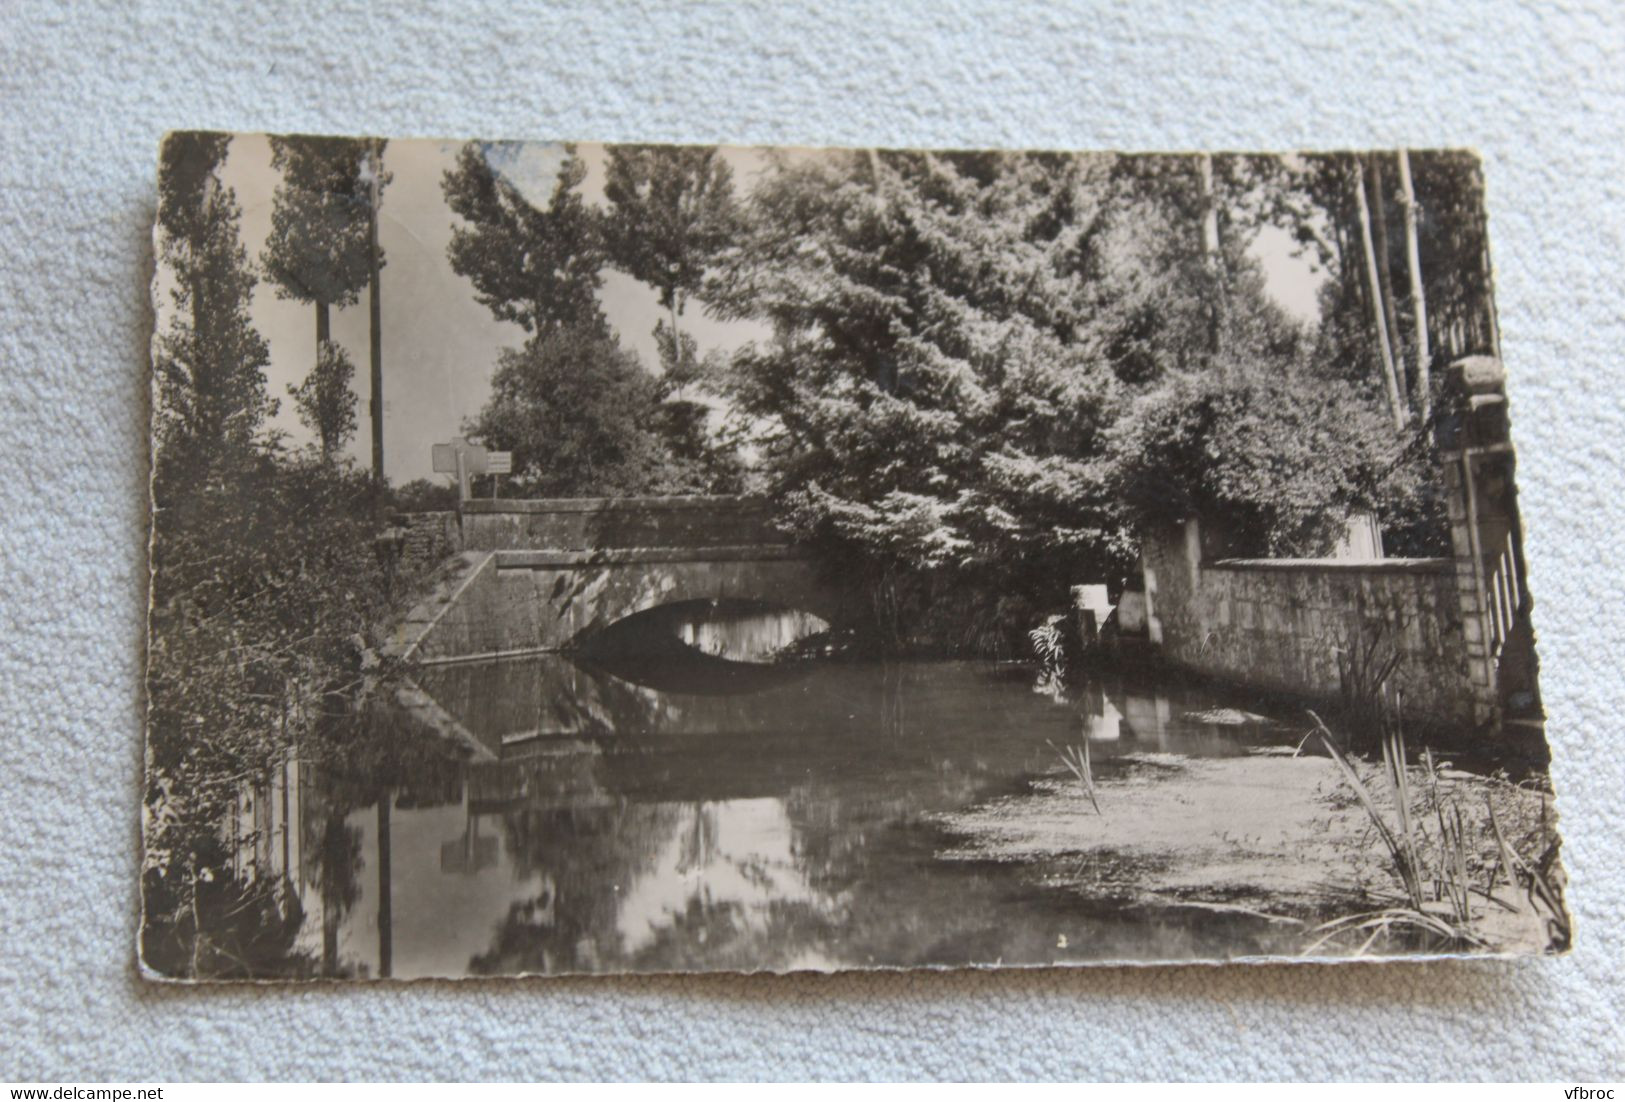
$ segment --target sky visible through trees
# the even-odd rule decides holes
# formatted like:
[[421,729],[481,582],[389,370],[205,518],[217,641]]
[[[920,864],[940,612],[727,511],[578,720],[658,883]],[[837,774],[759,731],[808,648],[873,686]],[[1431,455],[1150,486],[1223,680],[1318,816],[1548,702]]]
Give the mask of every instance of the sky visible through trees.
[[[520,345],[525,335],[518,325],[497,320],[473,299],[469,282],[451,268],[446,249],[458,219],[446,203],[440,184],[442,172],[454,167],[464,142],[396,140],[386,146],[385,166],[392,176],[381,211],[380,240],[389,262],[382,272],[385,334],[386,474],[393,484],[430,476],[429,443],[447,440],[484,406],[500,350]],[[316,441],[286,391],[303,383],[312,363],[313,321],[309,304],[280,298],[273,282],[262,279],[254,293],[249,317],[269,346],[268,393],[282,399],[272,425],[298,444]],[[270,233],[277,174],[271,170],[272,144],[261,134],[232,137],[220,179],[235,191],[242,209],[241,235],[249,257],[260,257]],[[652,371],[661,363],[653,329],[668,313],[654,289],[615,269],[606,270],[599,301],[612,332]],[[1294,243],[1284,230],[1266,225],[1252,247],[1264,265],[1269,293],[1297,317],[1313,317],[1324,272],[1312,258],[1294,256]],[[487,145],[487,156],[527,197],[544,204],[565,154],[558,144],[528,142]],[[351,384],[359,402],[360,430],[350,439],[346,455],[367,462],[367,313],[363,286],[359,304],[331,311],[332,337],[358,368]],[[696,303],[682,314],[682,331],[695,339],[699,358],[768,337],[769,328],[753,320],[719,321]],[[603,146],[584,144],[578,148],[587,171],[580,190],[590,203],[603,206],[609,156]],[[735,189],[744,194],[767,165],[764,151],[726,147],[719,152],[733,170]]]
[[[1348,515],[1374,512],[1399,554],[1437,554],[1444,521],[1429,451],[1430,358],[1495,351],[1476,162],[1464,155],[1390,154],[1142,155],[403,142],[241,137],[229,143],[219,185],[240,198],[244,251],[259,248],[247,316],[266,337],[269,431],[291,449],[315,442],[326,459],[395,457],[384,478],[426,501],[430,446],[458,435],[514,456],[509,496],[743,493],[769,494],[790,531],[836,558],[852,552],[895,604],[900,576],[931,581],[905,598],[918,610],[945,606],[940,583],[1047,604],[1030,581],[1082,571],[1122,582],[1148,526],[1196,515],[1230,525],[1237,554],[1324,554]],[[359,434],[344,391],[372,400],[375,388],[352,366],[386,343],[381,426]],[[389,199],[362,194],[380,149]],[[382,281],[362,295],[363,265],[386,255]],[[377,249],[357,236],[377,225]]]

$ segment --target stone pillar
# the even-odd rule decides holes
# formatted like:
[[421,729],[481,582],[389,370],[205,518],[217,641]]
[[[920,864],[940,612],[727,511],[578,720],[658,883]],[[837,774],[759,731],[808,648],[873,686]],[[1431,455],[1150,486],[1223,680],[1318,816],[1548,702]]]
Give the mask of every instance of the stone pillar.
[[1084,584],[1071,587],[1073,605],[1077,614],[1080,637],[1085,648],[1091,647],[1098,641],[1099,631],[1115,607],[1109,602],[1106,584]]
[[1161,647],[1165,642],[1169,624],[1168,612],[1173,616],[1175,634],[1198,598],[1201,584],[1202,530],[1198,521],[1191,517],[1178,525],[1160,526],[1142,536],[1141,564],[1144,583],[1145,622],[1148,641]]
[[1493,356],[1472,356],[1451,364],[1447,381],[1446,407],[1436,433],[1443,470],[1467,665],[1466,673],[1477,723],[1498,724],[1502,708],[1501,666],[1508,640],[1527,611],[1521,539],[1513,493],[1513,454],[1509,436],[1502,366]]

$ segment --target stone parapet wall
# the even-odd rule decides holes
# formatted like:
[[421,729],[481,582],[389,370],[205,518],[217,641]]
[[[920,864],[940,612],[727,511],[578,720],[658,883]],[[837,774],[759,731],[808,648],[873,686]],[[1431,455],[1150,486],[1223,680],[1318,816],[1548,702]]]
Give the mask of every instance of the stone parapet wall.
[[773,527],[770,505],[759,498],[687,497],[498,500],[473,500],[463,504],[463,548],[470,550],[587,550],[644,547],[716,547],[786,543],[785,537]]
[[584,553],[549,551],[464,551],[439,585],[403,621],[386,651],[390,656],[432,663],[566,649],[623,618],[663,605],[699,601],[753,600],[807,612],[833,623],[841,613],[841,595],[820,576],[816,564],[779,547],[682,549]]
[[1378,653],[1398,652],[1399,660],[1389,684],[1401,692],[1408,713],[1454,724],[1475,723],[1474,688],[1469,673],[1456,563],[1450,559],[1357,561],[1339,560],[1220,560],[1204,564],[1194,521],[1147,540],[1143,553],[1147,592],[1149,634],[1167,658],[1201,673],[1268,690],[1319,697],[1337,696],[1341,685],[1340,655],[1376,640]]

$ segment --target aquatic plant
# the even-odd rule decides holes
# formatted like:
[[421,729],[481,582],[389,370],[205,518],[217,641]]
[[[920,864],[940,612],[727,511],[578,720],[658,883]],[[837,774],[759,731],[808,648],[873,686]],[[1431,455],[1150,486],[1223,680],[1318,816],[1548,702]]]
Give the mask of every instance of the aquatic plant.
[[[1309,734],[1318,736],[1365,811],[1388,854],[1390,865],[1404,892],[1404,904],[1342,917],[1320,925],[1305,953],[1313,953],[1328,942],[1349,935],[1365,935],[1355,954],[1360,955],[1381,938],[1405,929],[1430,936],[1440,948],[1488,948],[1482,907],[1474,910],[1474,897],[1511,913],[1523,913],[1544,922],[1550,949],[1562,950],[1571,942],[1570,924],[1559,891],[1537,865],[1522,860],[1504,838],[1490,793],[1485,794],[1488,827],[1496,839],[1498,865],[1492,863],[1484,887],[1473,885],[1471,868],[1478,857],[1461,803],[1441,792],[1439,780],[1441,769],[1430,751],[1423,751],[1423,771],[1438,833],[1432,840],[1415,809],[1408,772],[1403,725],[1396,712],[1385,717],[1381,739],[1381,773],[1395,820],[1391,823],[1345,750],[1318,715],[1308,712],[1316,725]],[[1496,893],[1496,867],[1500,869],[1511,892]]]
[[1402,728],[1396,725],[1385,731],[1382,743],[1383,771],[1399,820],[1391,827],[1352,763],[1318,715],[1309,711],[1317,726],[1316,731],[1345,779],[1354,791],[1389,853],[1392,864],[1410,903],[1417,911],[1424,908],[1424,900],[1417,858],[1416,824],[1411,813],[1409,789],[1404,763],[1404,744]]
[[1064,617],[1058,614],[1050,616],[1027,633],[1040,666],[1033,687],[1034,693],[1050,697],[1059,703],[1064,698],[1067,678],[1066,641],[1063,629]]
[[[1382,937],[1403,928],[1429,934],[1449,948],[1483,945],[1482,939],[1470,929],[1470,915],[1454,908],[1444,914],[1438,913],[1436,891],[1434,900],[1427,899],[1419,855],[1423,848],[1419,825],[1413,813],[1406,769],[1403,730],[1399,723],[1387,724],[1382,737],[1383,776],[1396,812],[1396,823],[1390,824],[1357,770],[1319,716],[1310,711],[1318,734],[1335,764],[1355,794],[1388,852],[1392,868],[1405,892],[1405,905],[1336,918],[1313,931],[1319,937],[1304,951],[1311,954],[1330,941],[1351,933],[1367,935],[1354,953],[1361,954]],[[1466,899],[1465,863],[1447,864],[1449,875],[1460,872],[1461,880],[1452,879],[1448,890],[1451,900]]]
[[1340,645],[1332,647],[1338,670],[1339,692],[1343,724],[1350,730],[1358,732],[1380,731],[1387,727],[1390,715],[1395,712],[1396,690],[1389,683],[1401,659],[1400,651],[1393,640],[1394,626],[1384,619],[1371,622],[1367,616],[1363,598],[1358,602],[1353,625]]
[[1527,906],[1532,914],[1543,921],[1549,940],[1549,947],[1557,951],[1566,950],[1572,943],[1572,925],[1560,890],[1549,875],[1536,863],[1525,862],[1508,843],[1500,826],[1493,804],[1486,793],[1486,805],[1490,825],[1495,837],[1502,870],[1510,887],[1517,886],[1523,888],[1523,896],[1514,896],[1514,907]]
[[1042,667],[1064,672],[1066,665],[1066,650],[1064,634],[1061,627],[1062,616],[1058,614],[1050,616],[1027,634]]
[[1097,814],[1102,814],[1097,798],[1088,741],[1086,740],[1076,747],[1056,747],[1053,742],[1046,740],[1052,749],[1056,750],[1062,764],[1075,778],[1083,788]]

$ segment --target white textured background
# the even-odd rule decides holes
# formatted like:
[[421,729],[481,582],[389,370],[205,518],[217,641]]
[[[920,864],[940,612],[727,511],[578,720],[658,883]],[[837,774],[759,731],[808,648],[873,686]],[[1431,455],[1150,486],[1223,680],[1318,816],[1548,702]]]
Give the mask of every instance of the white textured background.
[[[173,0],[98,9],[8,1],[0,9],[0,577],[0,1078],[401,1077],[1536,1077],[1572,1080],[1625,1076],[1625,817],[1621,451],[1625,439],[1622,213],[1625,194],[1625,19],[1612,5],[1224,3],[1199,16],[1171,4],[835,3],[531,7],[511,0],[342,7]],[[194,127],[445,136],[1146,149],[1471,144],[1484,152],[1546,695],[1580,946],[1567,960],[1520,963],[523,982],[188,990],[147,986],[133,973],[145,516],[147,280],[157,138],[164,129]]]

